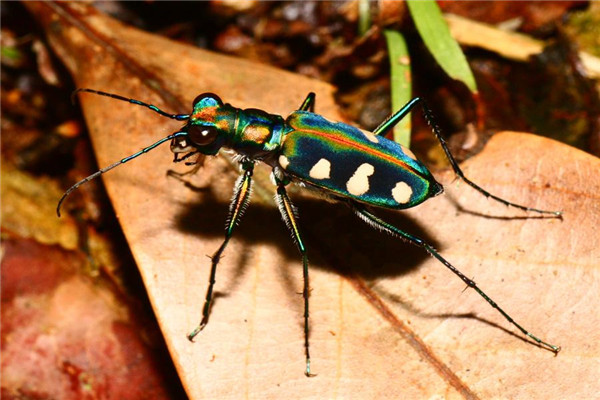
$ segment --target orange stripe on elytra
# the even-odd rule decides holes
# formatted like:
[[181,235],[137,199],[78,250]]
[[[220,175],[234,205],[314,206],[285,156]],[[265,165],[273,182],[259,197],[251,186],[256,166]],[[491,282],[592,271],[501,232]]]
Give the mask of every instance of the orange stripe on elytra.
[[338,143],[344,144],[351,148],[355,148],[363,152],[368,153],[392,163],[400,166],[411,171],[417,175],[422,176],[422,173],[418,171],[413,167],[409,165],[405,162],[397,158],[395,158],[389,155],[375,150],[370,147],[361,144],[356,142],[357,141],[346,140],[337,136],[320,131],[309,130],[305,129],[296,129],[297,131],[301,131],[312,135],[324,137]]

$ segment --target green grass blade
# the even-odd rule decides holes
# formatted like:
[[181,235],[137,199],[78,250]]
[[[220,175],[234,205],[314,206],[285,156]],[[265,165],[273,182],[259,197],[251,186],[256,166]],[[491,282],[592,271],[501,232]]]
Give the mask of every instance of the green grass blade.
[[477,93],[477,88],[475,80],[466,58],[459,45],[450,34],[449,29],[436,2],[431,0],[407,0],[408,7],[416,27],[425,44],[435,59],[445,72],[452,78],[463,82],[473,94]]
[[[410,60],[405,39],[399,32],[385,29],[384,34],[386,39],[390,61],[391,81],[391,111],[396,112],[412,98],[412,82],[410,64]],[[395,126],[393,132],[394,141],[408,147],[410,147],[411,119],[407,116]]]
[[363,36],[368,30],[371,26],[370,2],[370,0],[358,0],[358,8],[359,12],[358,17],[358,30],[359,36]]

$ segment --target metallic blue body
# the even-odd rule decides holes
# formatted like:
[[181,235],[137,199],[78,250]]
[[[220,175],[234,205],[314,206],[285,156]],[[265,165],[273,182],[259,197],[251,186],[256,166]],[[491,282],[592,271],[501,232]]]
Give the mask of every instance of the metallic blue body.
[[442,187],[434,178],[425,166],[407,149],[395,142],[343,123],[332,122],[317,114],[305,111],[295,111],[285,120],[286,131],[277,162],[282,169],[293,178],[339,197],[348,197],[363,203],[394,209],[403,209],[412,207],[442,192]]

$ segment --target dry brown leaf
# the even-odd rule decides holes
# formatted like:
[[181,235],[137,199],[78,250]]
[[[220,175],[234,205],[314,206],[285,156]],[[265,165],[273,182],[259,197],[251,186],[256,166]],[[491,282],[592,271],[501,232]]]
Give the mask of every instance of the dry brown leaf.
[[[264,201],[271,189],[265,181],[266,169],[260,170],[254,199],[219,268],[211,322],[192,345],[185,336],[199,321],[208,275],[209,255],[219,246],[235,171],[222,157],[210,160],[196,179],[211,185],[197,193],[164,176],[170,155],[167,145],[105,175],[106,187],[137,262],[179,374],[191,398],[427,398],[436,397],[529,398],[590,398],[598,395],[599,340],[599,292],[600,161],[586,154],[552,141],[525,134],[505,133],[495,136],[482,153],[463,165],[468,176],[497,195],[535,207],[564,210],[565,220],[518,218],[524,215],[484,199],[465,185],[447,184],[447,193],[405,213],[384,213],[388,219],[432,242],[451,262],[476,281],[513,316],[534,333],[564,348],[557,357],[524,341],[505,320],[476,295],[437,262],[416,249],[367,228],[342,207],[302,196],[296,196],[311,258],[311,341],[315,379],[304,378],[301,287],[301,263],[275,208]],[[90,87],[144,100],[173,111],[183,112],[197,94],[210,90],[235,105],[285,114],[297,107],[307,92],[317,91],[317,112],[336,119],[331,86],[272,68],[203,51],[126,27],[81,4],[27,3],[47,31],[52,44],[81,87]],[[138,107],[91,95],[80,96],[100,166],[107,165],[176,130],[179,125]]]

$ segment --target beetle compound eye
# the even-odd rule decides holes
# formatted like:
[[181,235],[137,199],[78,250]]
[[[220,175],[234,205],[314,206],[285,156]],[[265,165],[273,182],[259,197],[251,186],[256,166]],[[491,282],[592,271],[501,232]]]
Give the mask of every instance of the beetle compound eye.
[[193,104],[194,108],[200,101],[201,103],[202,99],[206,97],[206,94],[202,94],[198,96],[197,96],[194,100],[192,104]]
[[216,128],[212,126],[191,125],[188,129],[188,135],[190,139],[194,144],[202,146],[207,145],[211,143],[217,138],[218,132]]
[[196,97],[193,102],[193,107],[196,107],[196,105],[202,102],[206,103],[207,106],[217,106],[222,104],[222,102],[220,98],[216,95],[212,93],[205,93]]

